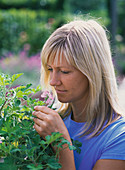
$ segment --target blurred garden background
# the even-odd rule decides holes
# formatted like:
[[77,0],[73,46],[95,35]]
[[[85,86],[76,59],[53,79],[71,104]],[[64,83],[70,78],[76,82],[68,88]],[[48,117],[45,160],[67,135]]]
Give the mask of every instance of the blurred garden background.
[[24,73],[20,80],[15,85],[22,84],[32,83],[34,87],[39,84],[40,76],[40,53],[43,45],[46,40],[53,31],[61,25],[79,17],[82,18],[95,18],[99,20],[109,31],[108,35],[110,40],[113,58],[113,60],[115,67],[119,86],[125,75],[125,9],[125,0],[62,0],[0,0],[0,72],[12,74],[17,73]]

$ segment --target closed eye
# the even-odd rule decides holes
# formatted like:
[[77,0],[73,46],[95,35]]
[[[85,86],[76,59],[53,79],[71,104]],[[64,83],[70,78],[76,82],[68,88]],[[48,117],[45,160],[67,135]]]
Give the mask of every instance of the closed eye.
[[52,72],[54,70],[52,68],[48,68],[48,71]]
[[[64,74],[69,74],[71,72],[69,71],[65,71],[58,68],[58,72],[60,72]],[[52,68],[48,66],[47,70],[51,72],[53,72],[53,68]]]
[[67,71],[60,71],[64,74],[69,74],[71,72]]

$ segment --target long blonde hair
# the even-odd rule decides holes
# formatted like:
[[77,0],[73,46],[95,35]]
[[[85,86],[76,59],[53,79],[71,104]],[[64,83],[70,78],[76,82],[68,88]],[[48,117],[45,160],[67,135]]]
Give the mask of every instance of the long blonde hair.
[[[104,28],[94,20],[89,20],[85,21],[81,20],[77,20],[66,24],[59,28],[54,32],[52,34],[49,38],[44,45],[41,53],[42,61],[41,79],[44,83],[46,87],[49,87],[49,73],[47,69],[47,61],[51,62],[65,56],[68,62],[83,73],[88,78],[89,84],[89,94],[87,103],[86,108],[86,123],[81,135],[85,135],[89,134],[90,137],[98,135],[102,130],[110,124],[121,116],[120,111],[119,103],[117,93],[117,86],[115,74],[111,56],[110,45]],[[70,104],[64,104],[62,114],[66,116],[69,114],[66,110],[70,108]],[[104,127],[105,121],[106,123]]]

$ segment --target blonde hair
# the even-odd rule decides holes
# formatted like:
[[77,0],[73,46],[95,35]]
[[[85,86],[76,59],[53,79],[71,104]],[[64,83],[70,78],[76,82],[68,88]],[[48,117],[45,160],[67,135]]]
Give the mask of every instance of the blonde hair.
[[[89,84],[89,93],[88,100],[86,106],[86,122],[85,126],[82,131],[82,135],[89,135],[91,137],[98,135],[106,127],[121,116],[120,111],[118,98],[117,93],[117,86],[114,69],[112,61],[110,48],[105,29],[101,25],[96,22],[98,21],[90,20],[85,21],[81,20],[77,20],[66,24],[59,28],[54,32],[52,34],[49,38],[44,45],[41,53],[42,61],[41,80],[45,79],[44,80],[45,86],[49,88],[49,73],[47,69],[47,65],[48,61],[50,62],[59,60],[61,57],[65,56],[66,60],[72,65],[83,73],[88,78]],[[63,105],[63,109],[62,114],[66,116],[69,114],[66,110],[70,108],[70,104]],[[104,127],[105,121],[106,123]]]

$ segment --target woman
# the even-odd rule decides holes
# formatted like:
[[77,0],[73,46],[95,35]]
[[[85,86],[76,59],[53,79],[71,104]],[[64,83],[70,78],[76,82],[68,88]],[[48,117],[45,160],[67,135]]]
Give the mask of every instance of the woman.
[[71,142],[71,138],[82,142],[81,153],[79,154],[75,151],[70,151],[68,148],[60,152],[59,158],[62,165],[62,170],[105,170],[125,170],[125,119],[122,117],[117,96],[117,86],[108,39],[107,39],[105,30],[96,21],[92,20],[84,21],[80,20],[71,22],[57,29],[49,38],[46,42],[42,50],[41,56],[42,58],[42,81],[44,77],[45,86],[49,88],[51,86],[56,93],[58,100],[64,105],[60,107],[60,112],[63,116],[63,120],[56,111],[53,110],[44,106],[36,106],[33,114],[36,115],[34,127],[40,136],[44,137],[51,134],[53,132],[59,132],[63,134],[63,137]]

